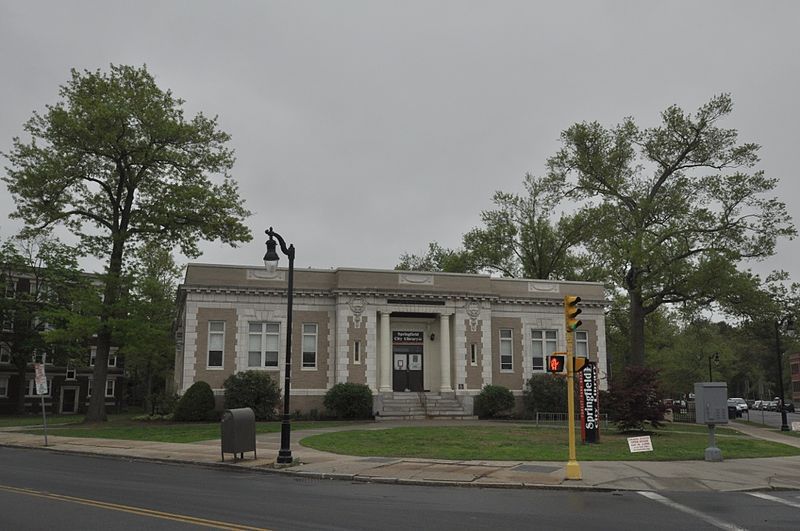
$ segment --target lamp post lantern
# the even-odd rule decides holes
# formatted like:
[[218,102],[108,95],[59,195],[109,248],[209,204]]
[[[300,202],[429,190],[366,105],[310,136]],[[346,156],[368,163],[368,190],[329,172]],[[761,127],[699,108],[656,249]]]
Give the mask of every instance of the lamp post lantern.
[[282,253],[287,256],[289,261],[288,274],[287,303],[287,321],[285,363],[283,413],[281,428],[281,446],[277,459],[277,464],[291,464],[293,459],[290,447],[290,400],[291,366],[292,315],[293,293],[293,280],[295,249],[292,243],[287,247],[283,238],[270,227],[265,233],[270,237],[266,242],[267,251],[264,257],[265,267],[269,273],[274,274],[279,260],[279,256],[276,251],[276,238],[280,246]]

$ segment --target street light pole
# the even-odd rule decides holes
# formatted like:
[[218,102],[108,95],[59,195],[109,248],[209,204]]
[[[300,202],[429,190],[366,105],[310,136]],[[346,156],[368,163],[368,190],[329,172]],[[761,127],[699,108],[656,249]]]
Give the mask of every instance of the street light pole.
[[779,406],[781,414],[781,431],[791,431],[788,425],[787,414],[785,407],[782,368],[783,359],[781,350],[780,335],[781,329],[787,320],[786,317],[775,322],[776,353],[778,366],[778,377],[779,399]]
[[287,256],[289,261],[287,299],[287,321],[284,390],[284,409],[281,427],[281,446],[277,460],[277,464],[291,464],[293,460],[290,445],[290,400],[291,366],[292,316],[293,292],[293,281],[295,249],[292,243],[287,247],[283,238],[270,227],[265,233],[270,237],[266,243],[267,251],[264,257],[265,265],[269,273],[274,273],[277,267],[279,257],[276,251],[275,237],[277,239],[283,254]]

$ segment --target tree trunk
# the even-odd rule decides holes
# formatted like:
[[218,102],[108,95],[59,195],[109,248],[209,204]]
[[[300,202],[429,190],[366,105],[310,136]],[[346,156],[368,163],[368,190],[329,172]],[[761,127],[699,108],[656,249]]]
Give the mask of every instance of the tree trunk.
[[17,384],[18,394],[16,408],[16,412],[19,416],[25,414],[25,401],[28,384],[26,377],[27,371],[25,366],[21,367],[23,368],[17,367],[17,371],[18,385]]
[[645,358],[645,314],[641,294],[633,290],[628,291],[630,303],[630,343],[629,366],[644,366]]
[[104,298],[97,337],[95,364],[93,372],[92,393],[84,422],[102,422],[107,421],[107,417],[105,405],[105,392],[108,369],[108,361],[112,338],[111,322],[119,296],[122,265],[123,243],[119,237],[114,237],[114,244],[107,271],[104,293]]

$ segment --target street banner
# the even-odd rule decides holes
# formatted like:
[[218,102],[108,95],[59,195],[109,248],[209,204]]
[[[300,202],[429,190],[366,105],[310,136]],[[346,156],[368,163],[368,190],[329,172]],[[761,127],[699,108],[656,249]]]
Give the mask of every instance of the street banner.
[[595,443],[599,441],[599,424],[600,420],[599,411],[598,372],[596,363],[587,361],[578,374],[579,378],[579,398],[581,425],[581,438],[583,443]]

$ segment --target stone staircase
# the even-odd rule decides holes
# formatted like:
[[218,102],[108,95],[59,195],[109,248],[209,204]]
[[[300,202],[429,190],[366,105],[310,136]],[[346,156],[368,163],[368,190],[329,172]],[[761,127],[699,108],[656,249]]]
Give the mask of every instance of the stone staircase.
[[422,393],[396,392],[381,396],[382,404],[376,414],[376,420],[407,420],[430,419],[467,419],[472,420],[478,418],[465,410],[461,403],[453,395],[443,396],[437,393]]

